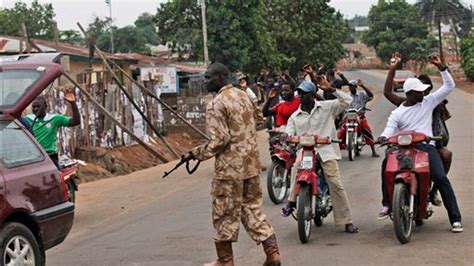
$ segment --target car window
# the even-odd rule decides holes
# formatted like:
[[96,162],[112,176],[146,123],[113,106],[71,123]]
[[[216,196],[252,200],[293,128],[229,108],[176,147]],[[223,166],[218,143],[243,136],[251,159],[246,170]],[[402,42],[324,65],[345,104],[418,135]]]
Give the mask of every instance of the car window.
[[6,168],[11,168],[28,164],[41,161],[44,159],[43,155],[39,149],[23,130],[15,123],[11,121],[0,121],[0,159],[3,163]]
[[34,70],[4,70],[0,72],[0,108],[3,109],[14,105],[28,89],[37,79],[41,76],[42,72]]
[[409,72],[396,72],[395,78],[412,78],[416,76],[413,73]]

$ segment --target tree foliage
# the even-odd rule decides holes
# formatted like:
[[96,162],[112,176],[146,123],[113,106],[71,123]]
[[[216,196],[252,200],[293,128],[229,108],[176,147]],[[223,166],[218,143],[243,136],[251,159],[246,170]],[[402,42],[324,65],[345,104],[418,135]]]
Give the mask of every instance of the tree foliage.
[[276,39],[279,51],[286,55],[290,60],[286,63],[292,66],[293,70],[300,67],[305,63],[321,63],[331,66],[345,53],[342,44],[348,38],[349,28],[347,22],[343,20],[342,15],[329,6],[327,0],[301,1],[294,1],[276,0],[274,1],[268,1],[268,15],[272,36]]
[[36,0],[31,3],[31,7],[28,7],[26,3],[17,1],[13,8],[0,9],[0,34],[19,36],[22,23],[24,23],[27,29],[28,37],[50,40],[54,39],[54,20],[55,15],[52,4],[41,4]]
[[438,0],[434,1],[430,0],[419,0],[416,5],[420,8],[422,19],[431,26],[434,25],[438,28],[439,48],[442,61],[444,58],[442,47],[442,43],[441,24],[450,25],[458,37],[463,37],[467,35],[470,29],[472,21],[471,13],[469,9],[463,6],[463,4],[458,0]]
[[67,43],[75,45],[83,45],[85,44],[85,40],[80,32],[75,30],[63,30],[65,31],[60,31],[59,37],[59,41],[65,43]]
[[114,52],[127,53],[149,53],[149,50],[147,46],[147,39],[144,30],[135,26],[131,25],[120,28],[113,26],[110,18],[103,18],[95,17],[92,23],[89,24],[87,31],[95,37],[95,42],[98,48],[104,51],[111,52],[111,39],[110,30],[112,30],[114,46]]
[[419,8],[409,4],[403,0],[386,1],[380,0],[377,5],[372,6],[368,16],[369,30],[364,33],[362,39],[366,44],[375,48],[377,54],[383,61],[388,62],[395,51],[402,52],[404,62],[410,59],[417,60],[424,60],[430,53],[435,45],[435,41],[432,36],[429,36],[427,26],[421,19]]
[[197,0],[176,0],[174,1],[169,1],[160,5],[155,16],[155,23],[158,29],[158,38],[162,44],[167,44],[172,51],[178,54],[180,58],[187,56],[192,60],[203,61],[203,43],[201,27],[201,22],[200,9],[197,4]]
[[211,0],[207,6],[209,45],[210,60],[215,61],[224,62],[233,70],[239,69],[247,72],[256,73],[261,67],[278,67],[281,63],[283,56],[277,49],[276,41],[270,33],[268,28],[269,24],[264,19],[266,8],[263,1],[253,1]]
[[[232,70],[239,69],[246,72],[256,73],[261,67],[285,68],[291,65],[294,71],[306,62],[334,65],[335,61],[343,55],[344,51],[342,44],[348,37],[349,27],[340,14],[330,7],[327,0],[305,1],[287,1],[283,0],[265,1],[261,0],[255,1],[207,0],[207,21],[209,54],[212,61],[220,61],[226,63]],[[181,55],[188,54],[193,59],[202,60],[202,37],[200,9],[195,0],[176,0],[161,4],[156,16],[159,37],[162,43],[167,43],[170,48]]]
[[159,41],[157,33],[154,22],[155,16],[149,13],[142,13],[137,19],[134,23],[135,27],[140,31],[142,35],[144,35],[147,44],[155,45],[159,44]]
[[474,33],[472,30],[471,33],[466,38],[461,41],[460,50],[460,51],[462,58],[461,68],[463,69],[467,77],[472,81],[474,81]]

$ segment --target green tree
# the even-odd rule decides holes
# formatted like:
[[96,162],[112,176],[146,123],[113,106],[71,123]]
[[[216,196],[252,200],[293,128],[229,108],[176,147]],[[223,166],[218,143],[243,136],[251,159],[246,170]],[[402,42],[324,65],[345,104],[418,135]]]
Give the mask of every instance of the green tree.
[[174,52],[178,54],[181,59],[188,55],[191,60],[202,61],[203,59],[203,43],[201,27],[201,22],[200,9],[197,4],[197,0],[176,0],[172,1],[169,1],[160,5],[155,16],[155,24],[158,29],[158,37],[161,43],[167,45]]
[[474,81],[474,33],[472,30],[471,33],[465,38],[461,41],[460,47],[460,51],[462,58],[461,67],[464,71],[467,77],[472,81]]
[[[469,28],[471,22],[465,23],[466,18],[466,14],[471,14],[462,4],[459,0],[419,0],[416,5],[420,8],[421,14],[424,21],[430,25],[436,25],[438,31],[439,51],[441,60],[444,62],[444,56],[442,44],[441,24],[452,25],[456,29],[459,24],[463,25],[461,29],[465,31],[466,23]],[[470,20],[470,17],[466,19]]]
[[75,30],[63,30],[65,31],[60,31],[59,38],[60,41],[62,42],[71,44],[76,45],[83,45],[85,44],[85,40],[80,32]]
[[24,2],[16,2],[13,8],[9,9],[0,9],[0,34],[19,36],[19,31],[20,33],[22,23],[24,23],[26,27],[28,35],[32,38],[37,38],[49,40],[54,40],[54,24],[53,20],[55,15],[52,4],[41,4],[36,0],[34,0],[29,8]]
[[142,13],[144,14],[140,15],[134,23],[135,27],[140,30],[145,37],[146,39],[146,43],[153,45],[155,45],[159,44],[159,40],[154,21],[155,20],[155,16],[154,16],[149,13]]
[[[285,57],[276,50],[276,42],[268,30],[269,22],[264,19],[266,12],[264,1],[210,0],[206,1],[207,11],[208,48],[211,61],[217,61],[225,63],[232,70],[240,69],[245,72],[256,73],[260,68],[269,66],[278,67]],[[181,57],[188,56],[193,60],[203,60],[203,43],[201,25],[201,12],[196,0],[176,0],[161,4],[157,11],[155,22],[158,28],[158,34],[161,42],[168,45],[172,51],[178,53]]]
[[380,0],[377,5],[373,6],[369,12],[368,17],[369,30],[363,34],[362,39],[366,44],[375,48],[377,54],[383,61],[388,62],[395,51],[403,53],[403,60],[406,61],[411,59],[416,60],[424,60],[429,54],[434,44],[433,37],[429,36],[428,30],[426,24],[421,21],[419,9],[403,0],[388,1]]
[[147,42],[145,34],[138,28],[134,26],[128,26],[114,30],[114,52],[119,53],[133,53],[133,52],[137,53],[148,54],[149,52],[145,42]]
[[296,70],[305,63],[322,63],[329,66],[334,66],[336,60],[343,56],[345,51],[342,45],[349,35],[349,26],[340,13],[328,5],[329,1],[325,0],[304,1],[302,0],[295,1],[275,0],[273,1],[267,1],[267,17],[273,38],[276,40],[278,51],[284,54],[288,59],[285,64],[290,65],[292,70]]
[[357,27],[368,26],[368,21],[367,16],[365,16],[355,15],[353,18],[348,20],[349,25],[353,27]]
[[256,73],[263,67],[279,67],[284,56],[278,52],[275,40],[268,29],[268,21],[264,20],[266,9],[263,1],[244,1],[222,0],[210,0],[207,8],[209,47],[209,52],[211,61],[216,61],[223,62],[232,70],[240,69],[245,72]]

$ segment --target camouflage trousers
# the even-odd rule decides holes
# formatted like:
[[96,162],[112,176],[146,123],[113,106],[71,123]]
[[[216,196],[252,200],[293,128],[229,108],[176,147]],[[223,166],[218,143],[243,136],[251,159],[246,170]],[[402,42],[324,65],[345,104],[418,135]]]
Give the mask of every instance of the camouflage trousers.
[[212,215],[213,225],[217,232],[214,241],[229,241],[236,242],[238,238],[240,224],[240,220],[250,237],[258,244],[274,234],[273,228],[267,220],[261,210],[262,200],[262,190],[260,182],[260,177],[256,176],[245,180],[229,180],[213,179],[211,192],[212,198]]

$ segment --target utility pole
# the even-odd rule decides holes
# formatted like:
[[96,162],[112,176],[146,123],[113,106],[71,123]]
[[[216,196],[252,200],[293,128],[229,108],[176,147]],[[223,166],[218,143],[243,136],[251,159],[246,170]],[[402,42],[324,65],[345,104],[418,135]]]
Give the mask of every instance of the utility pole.
[[106,0],[104,1],[108,4],[109,8],[110,27],[110,39],[111,53],[114,54],[114,49],[113,34],[112,21],[113,23],[112,12],[112,0]]
[[209,64],[209,59],[207,41],[207,33],[206,14],[206,7],[205,0],[198,0],[200,5],[201,5],[202,25],[203,37],[203,43],[204,57],[204,61],[206,68]]

